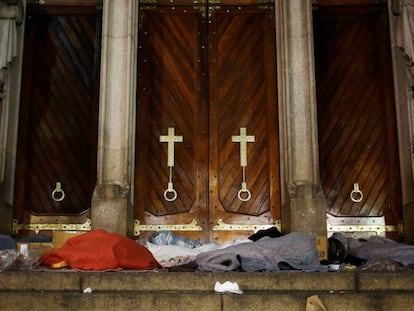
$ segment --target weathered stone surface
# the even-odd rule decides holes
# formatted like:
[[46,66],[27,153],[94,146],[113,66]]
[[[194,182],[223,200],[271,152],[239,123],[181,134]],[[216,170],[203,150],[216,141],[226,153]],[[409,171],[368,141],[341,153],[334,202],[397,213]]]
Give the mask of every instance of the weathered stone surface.
[[[414,310],[414,271],[392,272],[338,272],[316,273],[289,272],[255,273],[231,272],[227,273],[167,272],[43,272],[0,272],[0,310],[14,311],[19,310],[119,310],[168,310],[172,311],[181,310],[221,310],[225,311],[270,310],[297,311],[305,310],[307,297],[317,295],[328,311],[369,310]],[[244,293],[240,295],[220,294],[214,292],[215,281],[228,281],[237,282]],[[85,288],[90,288],[92,293],[84,293]]]
[[360,273],[358,280],[358,290],[383,291],[414,291],[414,273],[408,273],[405,271],[399,271],[397,272],[368,272]]
[[44,272],[0,272],[0,291],[8,290],[9,291],[69,291],[67,290],[76,291],[80,291],[80,279],[78,273]]

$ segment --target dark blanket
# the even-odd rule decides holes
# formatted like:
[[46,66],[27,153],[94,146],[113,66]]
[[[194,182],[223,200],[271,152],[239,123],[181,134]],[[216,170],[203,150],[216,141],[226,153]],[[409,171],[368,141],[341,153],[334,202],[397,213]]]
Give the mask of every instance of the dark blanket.
[[316,246],[316,235],[306,234],[293,232],[281,237],[276,238],[264,237],[255,242],[238,244],[222,249],[202,253],[196,256],[196,262],[200,271],[225,271],[242,270],[247,272],[262,271],[280,271],[282,267],[286,268],[286,266],[303,271],[326,271],[327,267],[320,265],[318,250]]
[[16,249],[16,244],[15,240],[11,237],[7,235],[0,234],[0,250],[15,249]]

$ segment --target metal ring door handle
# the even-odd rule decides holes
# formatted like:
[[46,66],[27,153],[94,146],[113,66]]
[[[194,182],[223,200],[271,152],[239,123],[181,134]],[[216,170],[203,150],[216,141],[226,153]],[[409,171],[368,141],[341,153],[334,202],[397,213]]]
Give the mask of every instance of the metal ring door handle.
[[357,203],[361,202],[363,198],[363,194],[359,187],[359,185],[358,183],[354,183],[354,187],[350,194],[350,198],[353,202]]
[[56,186],[54,190],[53,190],[51,194],[53,201],[58,202],[62,202],[65,197],[65,193],[62,188],[61,182],[56,182]]

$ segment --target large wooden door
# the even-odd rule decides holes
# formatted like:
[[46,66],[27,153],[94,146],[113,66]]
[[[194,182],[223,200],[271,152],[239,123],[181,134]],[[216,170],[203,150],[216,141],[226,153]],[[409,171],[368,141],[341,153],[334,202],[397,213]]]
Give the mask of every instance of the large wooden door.
[[[370,4],[366,1],[355,1],[355,6],[340,6],[340,1],[321,1],[314,11],[315,56],[316,60],[319,139],[321,182],[328,201],[328,213],[337,216],[375,217],[384,216],[387,224],[396,225],[402,218],[401,193],[398,158],[398,147],[396,129],[396,118],[394,108],[391,62],[387,14],[387,7],[385,3]],[[353,201],[350,195],[357,183],[364,197],[356,196]]]
[[[251,231],[227,231],[226,224],[271,224],[280,217],[278,141],[277,120],[275,28],[273,6],[241,6],[201,7],[173,6],[147,7],[141,5],[141,21],[139,51],[135,194],[135,217],[140,224],[152,225],[190,224],[194,219],[200,230],[187,232],[185,228],[180,233],[206,240],[224,240],[234,236],[249,235]],[[166,142],[168,133],[175,137],[175,144]],[[169,184],[178,195],[173,201],[174,192],[167,189]],[[251,141],[244,143],[244,131]]]
[[[50,224],[57,223],[81,223],[87,219],[96,178],[96,162],[99,73],[99,11],[93,5],[79,7],[28,6],[25,30],[24,61],[22,79],[22,97],[20,113],[17,154],[14,211],[14,217],[19,224],[42,223]],[[89,5],[94,1],[88,1]]]

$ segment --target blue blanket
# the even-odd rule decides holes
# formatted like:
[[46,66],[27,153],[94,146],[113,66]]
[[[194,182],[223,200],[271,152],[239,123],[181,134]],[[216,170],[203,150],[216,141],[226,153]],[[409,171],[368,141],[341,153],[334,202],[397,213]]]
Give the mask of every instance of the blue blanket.
[[0,234],[0,250],[11,249],[16,249],[16,244],[15,240],[11,237],[7,235]]

